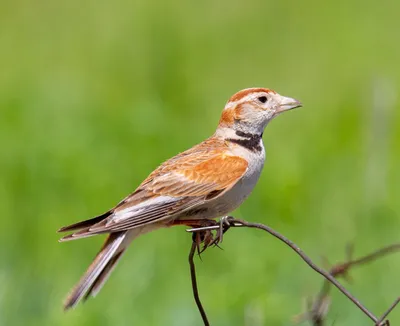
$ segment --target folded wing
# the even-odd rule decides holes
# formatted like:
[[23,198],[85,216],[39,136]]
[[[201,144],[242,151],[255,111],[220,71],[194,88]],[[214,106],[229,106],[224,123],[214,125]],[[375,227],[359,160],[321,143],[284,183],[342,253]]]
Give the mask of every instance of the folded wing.
[[[246,160],[236,156],[230,155],[223,142],[212,144],[206,141],[180,154],[161,165],[139,186],[137,190],[122,201],[113,209],[106,213],[101,221],[96,218],[89,220],[95,222],[89,226],[84,222],[73,224],[75,230],[79,226],[84,226],[81,230],[65,237],[61,240],[70,240],[90,236],[95,234],[122,231],[160,221],[180,214],[186,210],[192,208],[220,195],[234,186],[246,172],[248,164]],[[73,228],[63,227],[61,231]]]

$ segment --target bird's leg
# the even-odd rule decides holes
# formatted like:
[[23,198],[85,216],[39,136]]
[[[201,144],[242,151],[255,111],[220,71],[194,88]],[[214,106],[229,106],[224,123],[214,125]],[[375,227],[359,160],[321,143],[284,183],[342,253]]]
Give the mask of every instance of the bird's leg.
[[217,231],[217,233],[212,243],[213,245],[218,246],[223,240],[223,236],[226,231],[228,231],[231,226],[231,221],[229,221],[233,218],[229,216],[224,216],[220,219],[219,223],[219,227]]
[[[184,225],[192,228],[193,229],[199,228],[201,230],[195,231],[194,229],[192,237],[194,243],[196,243],[197,251],[199,255],[212,244],[214,244],[215,239],[211,230],[203,230],[201,228],[215,226],[219,224],[216,221],[208,219],[191,219],[185,220],[175,220],[171,222],[170,226],[180,225]],[[203,248],[200,247],[203,242]]]
[[[201,252],[211,245],[219,247],[219,243],[222,243],[224,233],[232,226],[234,218],[231,216],[224,216],[217,222],[213,220],[183,220],[172,222],[176,225],[182,225],[180,224],[193,227],[186,231],[193,232],[195,236],[195,234],[202,234],[203,238],[200,240],[205,244]],[[216,233],[215,235],[211,232],[216,229]],[[194,235],[192,239],[197,239]]]

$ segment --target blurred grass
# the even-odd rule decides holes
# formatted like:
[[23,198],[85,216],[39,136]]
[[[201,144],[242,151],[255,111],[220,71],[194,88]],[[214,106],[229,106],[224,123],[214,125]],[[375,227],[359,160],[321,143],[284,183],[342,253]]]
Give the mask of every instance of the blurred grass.
[[[305,108],[285,114],[269,125],[264,136],[267,152],[267,164],[256,190],[235,216],[269,224],[291,238],[316,260],[324,254],[333,262],[343,258],[345,243],[354,240],[359,255],[399,240],[400,185],[400,109],[398,96],[400,80],[398,30],[400,4],[394,1],[250,1],[114,1],[58,2],[2,1],[0,13],[0,144],[2,152],[0,163],[0,201],[2,212],[0,235],[0,325],[202,325],[192,298],[187,262],[190,237],[180,228],[160,231],[137,240],[98,297],[68,314],[61,311],[61,300],[83,272],[103,241],[96,238],[58,245],[56,231],[60,226],[101,213],[111,207],[132,190],[162,161],[209,136],[214,130],[225,101],[238,89],[254,86],[265,86],[301,100]],[[254,230],[232,230],[225,238],[224,251],[209,250],[198,264],[201,297],[213,325],[291,325],[291,317],[302,310],[302,298],[315,294],[321,282],[295,255],[274,239]],[[356,296],[377,314],[383,312],[398,294],[399,257],[392,257],[353,271],[355,282],[348,287]],[[334,293],[330,319],[337,325],[365,325],[369,321],[338,293]],[[392,324],[400,321],[400,308],[391,315]]]

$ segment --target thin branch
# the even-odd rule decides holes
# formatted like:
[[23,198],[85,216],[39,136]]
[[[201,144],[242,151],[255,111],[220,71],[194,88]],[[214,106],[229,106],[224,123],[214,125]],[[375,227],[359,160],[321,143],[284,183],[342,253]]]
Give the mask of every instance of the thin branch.
[[[383,321],[399,302],[400,298],[397,299],[381,318],[377,317],[371,312],[356,298],[342,285],[338,282],[334,276],[345,275],[348,270],[351,266],[362,264],[373,260],[379,257],[400,249],[400,244],[393,245],[379,250],[369,255],[360,258],[356,260],[350,260],[346,263],[335,266],[328,272],[320,268],[293,242],[281,234],[269,227],[259,223],[253,223],[231,217],[229,217],[224,220],[232,227],[245,227],[261,229],[267,232],[284,243],[297,253],[307,265],[326,279],[319,295],[318,296],[321,303],[329,290],[330,284],[332,284],[340,291],[367,316],[373,321],[376,326],[389,326],[389,321],[387,320]],[[203,308],[202,307],[198,296],[193,259],[194,251],[193,247],[195,243],[192,247],[193,254],[191,251],[192,256],[188,256],[191,263],[191,267],[193,290],[198,307],[206,326],[209,325]],[[188,232],[202,232],[220,229],[220,225],[214,225],[216,226],[211,226],[189,229]],[[313,311],[320,306],[314,306]],[[218,244],[218,240],[214,243]]]
[[195,266],[193,258],[197,248],[198,248],[198,244],[194,241],[193,240],[192,244],[188,259],[189,259],[190,270],[191,278],[193,293],[194,298],[199,311],[203,320],[203,322],[205,326],[209,326],[209,323],[204,309],[201,303],[198,291],[196,276]]
[[[340,263],[336,264],[329,269],[329,273],[335,278],[342,277],[346,277],[350,269],[356,266],[368,263],[376,260],[383,257],[388,254],[393,253],[400,250],[400,244],[394,244],[389,246],[379,249],[367,255],[361,257],[357,259],[352,259],[351,256],[352,250],[348,250],[348,254],[347,261]],[[327,280],[325,280],[318,295],[312,305],[310,310],[306,314],[309,320],[312,321],[314,326],[320,325],[320,320],[323,319],[328,311],[325,309],[326,305],[326,299],[328,296],[331,287],[331,283]],[[391,308],[386,312],[388,313],[382,316],[376,323],[376,325],[388,325],[387,322],[382,324],[382,323],[386,317],[397,304],[399,302],[395,302]],[[349,247],[352,249],[353,246]]]
[[363,264],[373,261],[386,255],[400,250],[400,244],[394,244],[380,249],[370,254],[355,260],[352,260],[348,262],[349,267],[351,266]]
[[[329,272],[333,277],[337,277],[346,276],[350,269],[356,266],[361,265],[372,262],[389,254],[400,250],[400,244],[395,244],[379,249],[369,254],[356,259],[351,259],[351,257],[348,257],[348,261],[341,263],[336,264],[330,268]],[[313,305],[311,316],[320,311],[320,306],[324,305],[325,299],[330,289],[330,284],[326,279]],[[397,304],[396,301],[392,309],[388,310],[388,313],[379,319],[376,323],[376,325],[386,325],[382,323],[386,317]]]
[[[322,297],[317,300],[313,301],[307,300],[307,304],[306,311],[294,317],[293,320],[297,325],[302,322],[309,321],[314,326],[321,326],[325,325],[325,318],[329,310],[330,304],[331,306],[331,301],[329,295],[324,296],[326,297]],[[329,284],[329,282],[325,280],[324,284]]]
[[378,321],[376,324],[378,326],[389,326],[389,322],[388,320],[384,321],[386,318],[391,312],[399,303],[400,301],[400,297],[398,297],[392,304],[388,309],[382,316]]
[[376,323],[379,319],[372,313],[342,285],[328,272],[327,272],[315,265],[309,257],[293,242],[284,236],[277,232],[271,228],[265,225],[257,223],[251,223],[243,220],[235,219],[231,221],[240,224],[247,227],[254,228],[262,229],[266,231],[278,239],[283,242],[299,255],[312,269],[321,275],[337,288],[350,300],[367,316]]

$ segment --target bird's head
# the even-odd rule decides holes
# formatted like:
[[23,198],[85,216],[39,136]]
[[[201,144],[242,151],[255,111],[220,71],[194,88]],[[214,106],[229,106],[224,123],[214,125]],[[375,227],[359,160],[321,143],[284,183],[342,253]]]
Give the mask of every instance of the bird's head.
[[227,103],[223,111],[218,127],[219,130],[228,129],[249,133],[258,134],[262,134],[267,123],[281,113],[301,106],[301,103],[295,99],[283,96],[270,89],[264,88],[248,88],[240,91],[233,95]]

